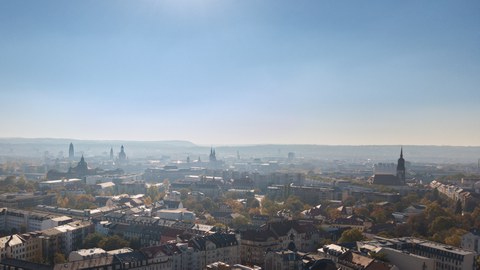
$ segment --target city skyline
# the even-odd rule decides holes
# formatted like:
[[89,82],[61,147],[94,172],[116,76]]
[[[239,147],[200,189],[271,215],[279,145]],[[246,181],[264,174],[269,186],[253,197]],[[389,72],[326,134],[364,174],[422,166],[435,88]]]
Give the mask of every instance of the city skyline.
[[46,1],[38,2],[4,1],[0,4],[0,88],[4,102],[0,108],[1,137],[60,138],[95,140],[127,140],[148,141],[185,140],[201,145],[306,144],[331,145],[442,145],[479,146],[480,84],[480,33],[477,28],[480,22],[480,3],[473,1],[452,2],[437,1],[389,3],[381,1],[354,2],[220,1],[80,1],[76,2]]

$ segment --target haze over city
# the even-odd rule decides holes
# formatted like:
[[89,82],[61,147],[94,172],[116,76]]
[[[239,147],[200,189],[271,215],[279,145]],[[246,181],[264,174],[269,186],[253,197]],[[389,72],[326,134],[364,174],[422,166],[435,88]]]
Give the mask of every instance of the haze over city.
[[0,108],[1,137],[137,140],[186,140],[202,145],[249,144],[273,143],[278,144],[469,145],[480,146],[479,104],[480,66],[480,3],[476,1],[348,1],[143,1],[1,1],[0,6],[0,87],[3,102]]
[[361,1],[209,0],[41,0],[1,0],[0,9],[0,269],[49,270],[81,269],[204,270],[480,270],[480,33],[480,1],[394,1],[372,0]]

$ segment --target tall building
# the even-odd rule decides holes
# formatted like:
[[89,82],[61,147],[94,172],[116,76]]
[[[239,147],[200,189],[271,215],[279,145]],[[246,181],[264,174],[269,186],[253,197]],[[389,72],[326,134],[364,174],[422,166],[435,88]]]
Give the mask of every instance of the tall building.
[[113,146],[110,151],[110,160],[113,160],[114,158]]
[[215,162],[217,161],[216,156],[215,149],[211,148],[211,151],[209,157],[209,161],[211,162]]
[[126,153],[124,151],[124,147],[122,144],[121,149],[121,150],[118,157],[119,161],[125,161],[127,157],[126,158]]
[[400,158],[398,159],[397,168],[397,173],[396,175],[398,179],[401,183],[401,184],[405,184],[405,171],[406,173],[405,165],[405,161],[403,157],[403,146],[401,149]]
[[72,160],[74,159],[74,148],[73,143],[70,143],[69,148],[69,159]]

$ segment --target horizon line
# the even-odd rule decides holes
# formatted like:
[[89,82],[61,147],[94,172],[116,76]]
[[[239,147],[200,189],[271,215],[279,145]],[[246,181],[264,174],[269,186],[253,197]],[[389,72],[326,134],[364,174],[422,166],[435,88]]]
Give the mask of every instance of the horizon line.
[[0,136],[0,140],[16,139],[33,140],[43,140],[47,139],[50,140],[59,140],[82,141],[90,141],[94,142],[97,141],[120,142],[143,142],[147,143],[172,142],[183,142],[190,143],[198,147],[241,147],[264,146],[282,145],[289,146],[355,146],[363,147],[376,146],[395,146],[399,147],[412,146],[448,147],[480,147],[480,145],[460,145],[438,144],[329,144],[307,143],[265,143],[229,144],[199,144],[189,140],[176,139],[154,140],[150,140],[124,139],[126,140],[118,139],[88,139],[70,138],[48,137],[4,137]]

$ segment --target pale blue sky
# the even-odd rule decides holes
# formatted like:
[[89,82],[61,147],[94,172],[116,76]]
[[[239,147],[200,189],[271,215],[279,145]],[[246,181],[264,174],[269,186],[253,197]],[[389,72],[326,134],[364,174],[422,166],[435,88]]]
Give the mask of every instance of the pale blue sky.
[[40,1],[2,0],[0,4],[0,88],[2,100],[0,108],[1,137],[46,137],[90,139],[149,140],[181,139],[204,145],[273,143],[304,144],[393,144],[480,145],[480,1],[284,1],[224,0]]

